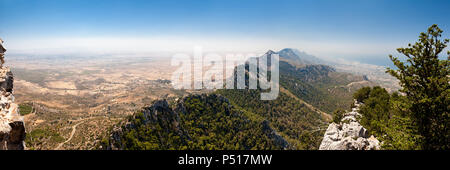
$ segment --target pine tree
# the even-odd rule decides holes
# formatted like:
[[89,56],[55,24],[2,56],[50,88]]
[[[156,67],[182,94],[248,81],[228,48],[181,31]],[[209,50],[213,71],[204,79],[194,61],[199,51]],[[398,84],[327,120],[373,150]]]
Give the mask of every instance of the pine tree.
[[397,51],[407,57],[406,64],[398,59],[398,57],[389,56],[398,70],[388,68],[387,72],[398,79],[402,88],[400,91],[405,94],[409,102],[409,110],[411,119],[418,128],[418,132],[422,137],[421,144],[423,149],[450,149],[449,118],[450,98],[449,94],[450,90],[449,79],[450,68],[449,67],[450,51],[446,53],[449,55],[446,60],[440,60],[439,55],[447,46],[449,39],[441,40],[442,30],[436,25],[432,25],[426,33],[421,33],[419,37],[419,41],[413,45],[409,44],[407,48],[398,48]]
[[343,117],[344,117],[345,111],[342,109],[338,109],[334,111],[332,115],[333,119],[333,122],[336,123],[340,123]]

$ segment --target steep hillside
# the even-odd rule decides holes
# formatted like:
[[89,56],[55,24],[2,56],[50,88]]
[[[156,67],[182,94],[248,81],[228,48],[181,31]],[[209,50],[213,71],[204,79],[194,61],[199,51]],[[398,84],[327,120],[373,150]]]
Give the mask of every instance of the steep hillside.
[[[296,52],[289,49],[284,49],[278,53],[280,56],[280,85],[288,90],[297,97],[325,112],[330,113],[339,108],[346,108],[352,103],[352,94],[358,89],[365,86],[373,86],[376,84],[369,81],[364,76],[360,76],[347,73],[338,72],[333,67],[325,65],[321,65],[322,61],[312,56],[295,56]],[[295,60],[298,58],[305,61],[310,61],[304,63],[305,65],[300,67],[295,65],[292,65],[290,61]],[[313,63],[313,61],[317,61],[319,63]],[[291,54],[287,56],[286,54]]]
[[[321,141],[322,135],[331,116],[328,114],[339,108],[346,108],[352,103],[352,91],[347,85],[353,82],[365,81],[362,76],[356,76],[346,73],[342,73],[336,72],[334,68],[324,65],[312,65],[311,62],[304,62],[302,61],[315,61],[310,59],[294,55],[297,54],[289,49],[285,49],[278,53],[280,56],[280,94],[276,100],[264,101],[260,100],[260,94],[265,90],[257,89],[253,90],[249,89],[235,90],[218,90],[215,92],[228,98],[234,104],[269,121],[273,127],[297,149],[316,149]],[[248,87],[248,75],[249,64],[241,65],[246,71],[246,84]],[[266,53],[269,62],[271,56],[276,53],[271,50]],[[295,62],[301,62],[304,66],[290,64]]]
[[[352,93],[359,88],[353,88],[355,83],[353,82],[360,82],[365,80],[362,76],[356,76],[346,73],[341,73],[337,72],[331,67],[323,65],[308,65],[302,68],[298,68],[282,61],[280,61],[280,85],[288,90],[299,98],[324,111],[330,113],[339,108],[343,108],[348,107],[351,103]],[[366,86],[373,86],[374,84],[366,80],[364,84]]]
[[[297,52],[287,48],[280,52],[280,92],[276,100],[260,100],[260,94],[266,90],[259,89],[248,89],[249,79],[249,64],[239,65],[245,69],[245,84],[247,89],[217,90],[210,95],[190,96],[174,102],[170,107],[167,101],[159,101],[137,113],[127,121],[115,127],[111,134],[101,144],[101,149],[318,149],[324,133],[331,118],[330,113],[339,108],[346,108],[351,104],[353,90],[358,88],[353,86],[369,82],[362,76],[355,76],[351,74],[337,72],[333,67],[312,63],[319,60],[306,56],[299,57]],[[267,51],[268,62],[275,52]],[[236,75],[238,68],[236,68],[234,74]],[[234,77],[236,83],[238,76]]]
[[[279,52],[274,52],[270,50],[266,53],[269,62],[272,54],[279,54],[280,57],[279,66],[280,86],[288,91],[296,97],[310,104],[316,108],[329,114],[339,108],[347,108],[352,102],[352,94],[359,88],[367,86],[372,86],[377,85],[370,81],[364,76],[353,75],[349,73],[337,72],[334,68],[330,66],[313,63],[315,61],[320,62],[321,60],[309,55],[298,56],[296,50],[290,49],[284,49]],[[237,67],[245,67],[245,70],[248,71],[248,63]],[[296,65],[291,63],[301,63],[301,65]],[[245,78],[249,78],[247,74]],[[245,85],[249,85],[247,81]]]
[[209,150],[236,149],[240,150],[257,149],[285,149],[291,146],[269,126],[267,121],[261,119],[249,117],[253,115],[235,107],[229,103],[228,99],[218,95],[210,94],[188,96],[174,103],[170,107],[166,100],[160,100],[155,102],[152,106],[144,108],[141,112],[136,113],[125,122],[115,127],[110,136],[104,139],[100,145],[100,149],[148,150],[155,149],[172,149]]
[[[279,66],[280,70],[279,74],[280,78],[280,94],[276,100],[262,101],[259,95],[265,91],[260,89],[252,90],[248,89],[238,90],[219,90],[215,92],[228,98],[234,104],[265,119],[269,120],[274,128],[297,149],[316,149],[322,139],[322,135],[327,125],[325,123],[331,119],[330,113],[339,108],[346,108],[351,105],[353,91],[363,86],[370,86],[374,84],[367,80],[362,76],[357,76],[347,73],[336,72],[334,68],[326,65],[314,64],[314,61],[321,62],[317,58],[306,55],[298,56],[298,52],[288,49],[284,49],[279,52],[280,60]],[[248,87],[248,74],[249,64],[241,65],[246,71],[246,84]],[[272,55],[278,53],[271,51],[267,51],[268,61]]]
[[321,126],[324,130],[326,126],[326,121],[322,114],[310,108],[305,104],[298,101],[294,98],[284,93],[280,93],[277,99],[265,101],[260,100],[261,90],[219,90],[216,92],[230,99],[231,103],[245,110],[254,114],[261,119],[269,121],[273,128],[292,144],[294,149],[314,149],[318,147],[323,131],[321,131]]

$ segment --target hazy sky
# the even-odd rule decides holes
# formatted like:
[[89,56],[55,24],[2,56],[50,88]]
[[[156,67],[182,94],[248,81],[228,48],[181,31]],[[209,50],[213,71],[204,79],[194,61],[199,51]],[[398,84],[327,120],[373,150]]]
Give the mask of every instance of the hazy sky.
[[397,48],[415,41],[420,32],[425,31],[431,24],[438,24],[444,31],[444,37],[450,37],[450,1],[446,0],[334,0],[196,0],[133,0],[123,1],[111,0],[0,0],[0,35],[6,42],[9,52],[63,53],[81,50],[96,52],[137,52],[160,51],[187,51],[192,49],[194,45],[202,46],[205,51],[263,52],[269,49],[278,50],[285,47],[295,48],[320,57],[340,57],[364,61],[377,61],[380,57],[384,59]]

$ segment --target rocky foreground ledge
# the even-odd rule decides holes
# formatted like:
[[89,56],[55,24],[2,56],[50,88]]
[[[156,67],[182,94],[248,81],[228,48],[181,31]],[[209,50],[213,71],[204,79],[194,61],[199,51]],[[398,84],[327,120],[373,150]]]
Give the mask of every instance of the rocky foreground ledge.
[[324,136],[320,146],[318,150],[376,150],[380,149],[380,142],[373,136],[369,137],[368,132],[357,120],[357,116],[358,118],[362,114],[358,113],[361,103],[355,102],[355,108],[352,108],[352,111],[344,114],[344,116],[339,124],[335,123],[331,123],[327,129]]
[[14,103],[13,88],[13,77],[12,73],[8,67],[1,67],[0,70],[0,150],[21,150],[25,149],[25,144],[24,142],[26,134],[24,125],[23,116],[20,115],[18,105]]

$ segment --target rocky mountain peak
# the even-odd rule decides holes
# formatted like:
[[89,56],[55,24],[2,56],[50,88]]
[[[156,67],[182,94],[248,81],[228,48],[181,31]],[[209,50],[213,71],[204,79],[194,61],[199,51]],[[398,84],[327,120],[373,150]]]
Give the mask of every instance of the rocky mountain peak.
[[271,50],[268,50],[265,54],[269,56],[270,55],[275,54],[275,52]]
[[3,40],[2,42],[0,38],[0,57],[2,62],[2,66],[0,66],[0,150],[22,150],[26,148],[24,142],[26,134],[25,129],[23,118],[20,114],[18,105],[14,103],[13,88],[13,84],[14,78],[12,73],[9,67],[3,67],[3,60],[4,52],[6,51],[2,44]]
[[308,65],[317,64],[327,64],[326,62],[314,56],[298,50],[296,49],[288,48],[286,48],[281,50],[277,53],[281,56],[279,57],[289,60],[295,64],[304,64]]

